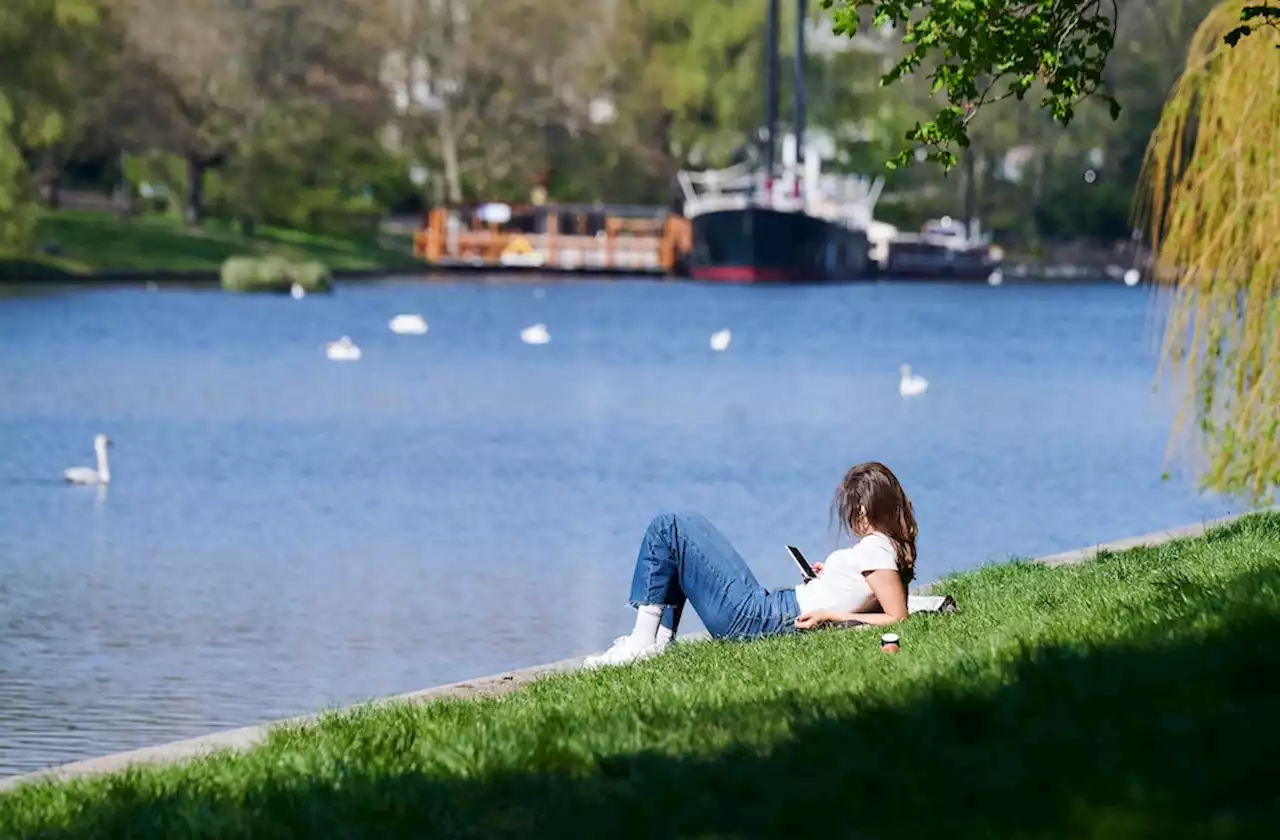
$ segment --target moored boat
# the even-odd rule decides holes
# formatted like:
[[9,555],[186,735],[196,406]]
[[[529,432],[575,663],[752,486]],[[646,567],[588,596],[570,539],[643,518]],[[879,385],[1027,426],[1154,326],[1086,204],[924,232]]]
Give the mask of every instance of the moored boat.
[[[730,282],[818,282],[861,278],[868,273],[870,245],[864,228],[882,182],[872,185],[864,179],[823,179],[817,152],[804,146],[804,42],[805,0],[796,0],[795,133],[784,140],[782,167],[775,167],[778,96],[778,0],[769,0],[766,59],[766,114],[762,137],[763,166],[740,164],[727,170],[678,173],[684,196],[684,214],[691,226],[689,272],[693,279]],[[834,184],[838,187],[834,195],[822,187]]]
[[[765,188],[754,186],[762,175],[740,167],[735,171],[680,173],[681,186],[685,191],[684,213],[690,222],[689,274],[693,279],[726,282],[822,282],[857,279],[866,275],[869,267],[869,243],[865,230],[855,223],[856,212],[837,202],[819,200],[822,187],[815,170],[810,173],[811,186],[802,198],[766,197]],[[861,205],[866,205],[868,192],[879,188],[856,180],[854,192],[862,192]],[[789,176],[780,180],[785,192],[788,185]]]
[[985,281],[1001,264],[1004,252],[984,238],[971,236],[962,223],[949,217],[927,221],[919,233],[903,233],[889,225],[877,223],[870,228],[872,264],[874,273],[886,278],[930,280],[943,279]]

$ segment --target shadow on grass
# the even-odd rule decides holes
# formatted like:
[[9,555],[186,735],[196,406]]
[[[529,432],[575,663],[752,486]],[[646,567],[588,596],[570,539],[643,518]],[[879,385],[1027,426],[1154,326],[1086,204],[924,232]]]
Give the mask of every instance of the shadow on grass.
[[[1280,631],[1280,570],[1245,576],[1211,590],[1181,587],[1167,595],[1214,618],[1206,625],[1155,628],[1141,640],[1106,646],[1030,649],[1011,666],[1010,680],[1000,686],[967,673],[962,655],[949,679],[905,704],[858,712],[837,710],[795,729],[794,738],[769,751],[739,750],[695,760],[645,753],[603,758],[591,772],[571,772],[550,738],[538,772],[505,773],[460,780],[356,769],[312,783],[271,784],[236,796],[213,788],[172,786],[143,796],[120,785],[46,837],[675,837],[1204,837],[1273,837],[1280,807],[1275,785],[1280,763],[1280,668],[1275,667]],[[708,725],[731,728],[760,715],[727,706]],[[780,701],[776,714],[795,716],[801,700]]]

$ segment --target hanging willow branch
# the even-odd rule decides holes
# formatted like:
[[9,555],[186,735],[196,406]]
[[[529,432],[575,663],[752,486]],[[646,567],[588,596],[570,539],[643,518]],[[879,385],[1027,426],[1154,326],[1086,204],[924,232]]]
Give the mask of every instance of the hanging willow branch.
[[1149,145],[1144,170],[1145,191],[1138,206],[1139,220],[1150,230],[1155,257],[1155,278],[1172,288],[1172,304],[1165,330],[1163,365],[1184,397],[1173,440],[1192,438],[1202,445],[1207,458],[1204,482],[1209,489],[1261,499],[1272,494],[1280,479],[1280,178],[1280,31],[1265,26],[1231,47],[1223,39],[1239,25],[1246,2],[1226,0],[1200,26],[1189,49],[1186,69],[1171,93]]

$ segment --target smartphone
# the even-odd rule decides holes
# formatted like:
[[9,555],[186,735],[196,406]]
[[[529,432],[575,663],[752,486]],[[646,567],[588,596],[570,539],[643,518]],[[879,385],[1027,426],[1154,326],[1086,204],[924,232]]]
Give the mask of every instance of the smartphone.
[[791,545],[787,545],[786,548],[799,568],[803,578],[806,581],[817,577],[813,569],[799,549]]

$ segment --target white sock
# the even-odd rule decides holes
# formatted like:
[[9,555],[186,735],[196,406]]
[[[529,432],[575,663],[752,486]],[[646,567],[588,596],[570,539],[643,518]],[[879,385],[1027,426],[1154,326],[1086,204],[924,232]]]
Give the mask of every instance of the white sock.
[[665,607],[661,605],[640,605],[637,609],[636,623],[631,635],[634,640],[643,644],[651,644],[655,641]]
[[671,628],[661,625],[657,628],[656,639],[657,644],[661,647],[666,647],[674,641],[675,631]]

